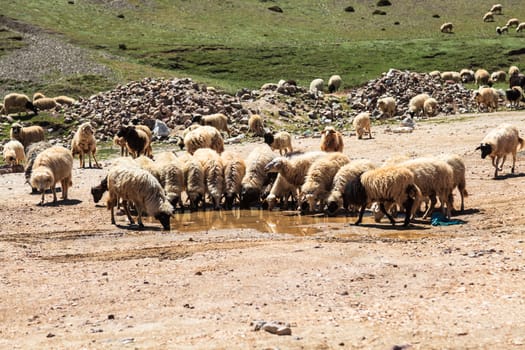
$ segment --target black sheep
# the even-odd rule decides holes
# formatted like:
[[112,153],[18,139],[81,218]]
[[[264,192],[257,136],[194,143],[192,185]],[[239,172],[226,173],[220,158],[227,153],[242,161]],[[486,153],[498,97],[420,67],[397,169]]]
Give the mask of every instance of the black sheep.
[[140,134],[134,126],[124,126],[117,132],[117,136],[125,139],[127,144],[130,151],[134,156],[135,158],[143,154],[145,155],[149,144],[149,138],[145,133],[140,131]]
[[519,106],[520,102],[524,100],[523,93],[522,89],[516,86],[506,90],[505,93],[507,99],[510,103],[510,106],[515,108]]

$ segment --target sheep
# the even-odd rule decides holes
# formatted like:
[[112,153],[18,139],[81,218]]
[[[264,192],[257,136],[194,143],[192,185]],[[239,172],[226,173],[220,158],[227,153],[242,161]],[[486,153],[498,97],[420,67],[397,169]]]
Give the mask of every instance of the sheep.
[[129,153],[126,144],[126,140],[122,137],[120,137],[116,135],[114,135],[113,142],[113,144],[120,147],[120,155],[121,157],[126,156],[128,156]]
[[[160,184],[164,188],[167,199],[175,209],[179,205],[181,210],[184,209],[181,196],[184,186],[184,180],[183,165],[182,163],[173,152],[166,151],[156,154],[153,166],[155,170],[155,173],[151,173],[158,178]],[[138,159],[143,157],[139,157]]]
[[499,4],[495,4],[491,7],[490,12],[494,13],[492,14],[496,14],[500,15],[502,14],[502,10],[503,6],[502,5],[498,3]]
[[199,209],[199,204],[204,202],[205,188],[204,170],[200,162],[191,155],[183,164],[183,169],[185,189],[187,195],[187,199],[190,203],[189,206],[191,211],[195,211]]
[[243,159],[231,152],[227,151],[221,154],[222,161],[224,166],[224,196],[225,208],[229,210],[233,209],[233,204],[236,199],[240,199],[242,184],[242,180],[246,172],[246,165]]
[[147,171],[137,167],[119,166],[114,166],[109,170],[107,178],[107,186],[109,193],[109,198],[107,202],[108,209],[111,210],[111,223],[115,226],[114,208],[120,198],[123,201],[125,210],[131,225],[135,223],[131,217],[127,203],[129,202],[133,203],[137,211],[137,219],[139,227],[143,229],[142,217],[143,213],[155,217],[162,225],[164,230],[170,230],[170,218],[174,211],[172,206],[165,195],[164,191],[159,182],[154,176]]
[[525,75],[521,73],[519,73],[511,76],[510,75],[509,82],[509,87],[511,88],[515,86],[518,86],[522,88],[525,88]]
[[11,140],[4,145],[3,150],[3,154],[4,160],[7,164],[11,166],[18,165],[26,159],[24,150],[24,146],[17,140]]
[[17,140],[21,142],[26,149],[31,143],[39,142],[44,140],[44,129],[40,126],[36,126],[22,127],[22,125],[18,123],[14,123],[11,127],[10,134],[10,138],[13,140]]
[[506,24],[507,27],[517,27],[520,23],[518,19],[516,18],[512,18],[508,20]]
[[441,77],[441,72],[437,70],[436,70],[429,72],[429,76],[435,79],[440,79]]
[[490,80],[494,82],[504,82],[506,81],[507,73],[501,70],[491,73]]
[[510,66],[508,72],[509,78],[513,76],[517,76],[520,72],[520,69],[516,66]]
[[496,29],[496,33],[500,35],[504,33],[508,33],[508,28],[507,26],[503,26],[501,27],[497,26]]
[[506,98],[510,103],[510,107],[518,108],[520,104],[520,102],[524,100],[525,96],[523,89],[519,86],[514,86],[511,88],[506,90],[505,92]]
[[53,97],[57,104],[69,106],[74,104],[76,102],[75,99],[72,98],[68,96],[60,95],[61,96]]
[[430,97],[429,95],[425,93],[421,93],[411,98],[409,102],[409,109],[408,113],[409,113],[411,117],[417,116],[419,113],[423,112],[424,108],[424,102]]
[[33,101],[33,105],[39,110],[50,110],[55,108],[60,105],[52,98],[44,97],[43,97]]
[[487,85],[489,84],[490,76],[489,72],[487,70],[483,69],[477,69],[475,73],[475,84],[479,86],[483,85]]
[[486,106],[489,112],[497,109],[499,95],[495,89],[490,87],[482,87],[481,89],[474,91],[473,96],[474,100],[478,103],[478,110],[481,110],[481,106],[482,104]]
[[415,184],[414,174],[408,169],[404,167],[395,165],[377,168],[365,172],[347,184],[343,194],[343,205],[346,209],[350,204],[361,206],[358,219],[355,223],[355,226],[361,224],[363,215],[367,206],[374,202],[379,202],[381,211],[388,217],[393,226],[396,222],[391,215],[385,210],[385,203],[394,203],[403,208],[405,212],[404,227],[408,226],[413,212],[414,208],[418,206],[421,196],[421,192]]
[[0,113],[1,114],[9,115],[11,113],[27,112],[29,110],[33,112],[36,116],[38,113],[38,111],[27,95],[23,94],[15,93],[10,93],[4,97],[2,110],[1,108]]
[[217,114],[207,115],[208,116],[195,115],[192,119],[192,123],[197,123],[201,125],[207,125],[212,126],[221,131],[225,131],[230,137],[230,131],[228,127],[228,117],[222,113],[215,113]]
[[264,168],[264,172],[269,172],[278,173],[286,179],[290,184],[296,188],[300,188],[303,184],[308,171],[313,162],[327,155],[326,152],[313,151],[291,156],[293,157],[278,157],[269,162]]
[[37,100],[45,97],[45,95],[43,93],[39,92],[35,92],[33,95],[33,102]]
[[485,13],[483,17],[483,22],[494,22],[494,15],[493,13],[489,11],[490,12]]
[[117,137],[122,138],[126,141],[126,146],[129,152],[133,158],[136,158],[142,154],[147,154],[150,146],[150,139],[147,134],[147,133],[142,130],[132,125],[130,126],[122,126],[117,133]]
[[419,158],[413,159],[400,163],[399,166],[405,167],[413,172],[415,183],[421,191],[422,196],[430,198],[430,204],[423,216],[423,219],[427,218],[432,212],[436,203],[436,198],[439,198],[441,203],[445,203],[447,207],[446,212],[446,217],[450,218],[453,206],[452,201],[452,192],[454,188],[454,175],[452,167],[446,161],[431,157]]
[[206,148],[202,148],[195,151],[193,157],[199,161],[200,161],[204,171],[205,187],[206,192],[212,200],[213,207],[217,210],[221,208],[221,200],[223,195],[224,185],[224,165],[221,158],[217,152],[211,149]]
[[281,198],[281,210],[288,207],[288,199],[291,195],[293,201],[295,201],[297,196],[297,188],[289,183],[281,174],[278,174],[276,179],[271,188],[270,192],[264,201],[265,201],[268,210],[272,211],[276,204],[277,199]]
[[329,78],[328,83],[328,89],[330,93],[334,93],[334,92],[338,91],[342,84],[342,80],[340,76],[338,75],[333,75]]
[[515,172],[516,155],[517,151],[523,149],[525,146],[525,140],[519,136],[519,132],[517,128],[511,124],[503,123],[491,131],[485,136],[476,150],[481,150],[481,158],[484,159],[488,156],[490,156],[492,160],[492,164],[495,169],[494,178],[498,177],[498,171],[502,171],[504,163],[508,154],[512,154],[513,158],[511,173]]
[[274,152],[269,147],[265,146],[258,146],[251,151],[245,160],[246,168],[245,176],[242,178],[241,185],[241,192],[240,207],[243,209],[248,209],[252,203],[258,204],[260,200],[263,191],[263,187],[268,185],[272,180],[272,176],[268,175],[267,165],[271,163],[276,156]]
[[459,155],[453,154],[442,154],[437,157],[450,165],[453,171],[453,188],[457,188],[460,194],[461,200],[460,209],[462,213],[464,210],[464,198],[468,197],[468,193],[466,189],[466,181],[465,177],[466,169],[463,159]]
[[317,98],[319,95],[319,94],[323,92],[324,84],[324,80],[319,78],[311,81],[309,88],[309,92],[315,97]]
[[324,130],[321,133],[320,149],[324,152],[342,152],[344,147],[343,138],[342,134],[333,127],[331,126],[326,126]]
[[367,159],[362,159],[356,160],[342,166],[337,172],[334,177],[331,191],[327,199],[327,211],[329,215],[334,215],[341,206],[342,208],[344,190],[348,182],[352,181],[366,171],[371,170],[376,168],[375,164]]
[[193,154],[197,149],[202,148],[210,148],[215,150],[219,154],[224,151],[224,141],[222,136],[218,130],[214,127],[210,126],[200,126],[188,132],[184,137],[184,146],[189,154]]
[[460,74],[461,80],[463,83],[473,82],[475,79],[474,75],[474,71],[465,68],[465,69],[460,70]]
[[[34,162],[38,154],[44,150],[53,146],[51,143],[44,141],[38,141],[40,142],[33,143],[26,148],[26,163],[24,169],[26,183],[30,184],[30,179]],[[38,193],[36,188],[32,187],[32,193]]]
[[289,132],[282,131],[274,134],[268,132],[264,134],[264,142],[270,146],[271,150],[279,150],[280,155],[282,155],[284,150],[285,154],[293,151],[292,142],[292,138]]
[[441,79],[444,81],[453,81],[457,83],[461,81],[461,76],[459,72],[451,71],[441,72]]
[[315,211],[315,204],[319,201],[319,209],[322,210],[332,187],[334,177],[341,167],[350,162],[350,158],[339,151],[329,154],[314,161],[309,168],[302,186],[300,190],[300,196],[301,210],[311,212]]
[[382,115],[385,115],[390,118],[394,117],[394,116],[396,112],[396,102],[394,98],[392,97],[385,97],[377,100],[377,108],[381,111]]
[[145,151],[145,155],[151,158],[153,157],[152,146],[153,137],[152,130],[146,125],[138,124],[134,124],[134,127],[138,130],[140,130],[146,134],[149,140],[149,143]]
[[89,167],[92,167],[91,157],[92,155],[94,160],[97,168],[101,168],[96,158],[96,140],[94,136],[95,130],[88,121],[80,125],[71,142],[71,149],[73,157],[77,154],[79,154],[79,165],[81,168],[85,168],[85,154],[87,154],[89,159]]
[[520,32],[524,30],[525,28],[525,22],[521,22],[521,24],[520,22],[516,29],[516,32]]
[[53,196],[53,203],[57,202],[56,190],[55,187],[56,183],[61,182],[62,198],[63,200],[67,200],[69,187],[72,186],[72,179],[73,157],[70,150],[60,146],[53,146],[42,151],[35,159],[30,179],[31,186],[41,192],[41,200],[40,205],[44,204],[45,198],[44,198],[46,189],[51,189]]
[[440,31],[443,33],[452,33],[453,31],[453,23],[449,22],[448,22],[441,24]]
[[251,132],[256,136],[263,136],[265,132],[264,129],[263,120],[262,116],[261,116],[257,114],[254,114],[250,116],[248,123],[249,127],[249,131]]
[[371,133],[371,128],[370,113],[366,112],[362,112],[355,116],[353,120],[353,126],[356,131],[356,132],[358,139],[362,139],[364,133],[368,133],[369,139],[371,139],[372,138]]
[[434,98],[431,97],[424,101],[423,109],[424,113],[427,117],[431,117],[435,116],[438,112],[438,101]]

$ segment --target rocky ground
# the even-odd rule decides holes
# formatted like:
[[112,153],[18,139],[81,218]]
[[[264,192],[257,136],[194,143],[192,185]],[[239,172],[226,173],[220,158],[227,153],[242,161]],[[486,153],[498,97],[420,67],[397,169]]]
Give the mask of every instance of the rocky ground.
[[[419,123],[413,133],[400,134],[389,132],[386,126],[374,127],[371,141],[345,137],[345,153],[353,158],[366,157],[379,162],[392,154],[424,155],[451,151],[463,156],[467,166],[467,189],[466,210],[452,218],[464,220],[464,225],[431,226],[428,221],[417,220],[407,229],[374,223],[367,217],[363,226],[353,226],[354,217],[302,217],[286,212],[243,211],[179,214],[173,219],[172,232],[161,232],[158,222],[149,221],[143,231],[128,228],[124,217],[117,217],[118,226],[111,225],[108,210],[93,203],[88,189],[104,176],[109,162],[101,169],[78,169],[75,161],[74,178],[69,200],[55,205],[36,206],[40,196],[31,195],[21,173],[1,175],[0,188],[0,264],[0,348],[112,348],[321,349],[520,349],[525,348],[525,263],[523,153],[519,157],[516,174],[510,175],[508,163],[499,179],[494,181],[490,160],[482,160],[474,149],[488,130],[505,121],[524,126],[525,114],[516,112],[450,117]],[[319,138],[295,138],[294,143],[298,149],[318,149]],[[291,335],[277,335],[258,328],[263,322],[283,322],[282,331]],[[232,150],[246,155],[253,147],[253,142],[226,146]]]

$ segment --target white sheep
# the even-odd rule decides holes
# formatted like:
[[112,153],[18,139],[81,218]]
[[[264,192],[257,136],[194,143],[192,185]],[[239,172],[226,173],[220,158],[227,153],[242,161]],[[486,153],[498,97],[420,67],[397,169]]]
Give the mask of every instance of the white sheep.
[[502,171],[504,163],[508,154],[512,154],[513,158],[511,173],[514,173],[515,169],[516,157],[517,151],[523,149],[525,146],[525,140],[519,136],[519,132],[517,128],[510,124],[504,123],[489,132],[483,139],[480,145],[475,150],[481,150],[481,158],[484,159],[488,156],[490,156],[492,160],[492,164],[495,169],[494,178],[497,178],[498,171]]
[[385,97],[377,100],[377,107],[381,112],[384,116],[385,115],[390,118],[394,117],[394,116],[396,112],[396,102],[394,98],[392,97]]
[[438,197],[442,204],[446,204],[446,217],[450,218],[453,206],[452,201],[452,192],[454,188],[454,176],[452,167],[446,161],[431,157],[419,158],[408,160],[398,165],[407,168],[413,172],[415,184],[418,186],[423,196],[430,198],[430,204],[423,216],[423,219],[427,218],[432,212],[435,207]]
[[493,14],[496,14],[501,15],[502,13],[503,5],[498,3],[493,5],[492,6],[490,10]]
[[199,148],[192,156],[200,162],[204,170],[205,188],[206,192],[212,200],[213,207],[217,210],[221,208],[221,200],[223,195],[224,185],[224,165],[220,156],[216,151],[208,148]]
[[194,211],[198,210],[200,203],[204,201],[205,191],[205,187],[204,170],[200,162],[191,156],[183,162],[183,169],[185,188],[187,199],[190,204],[190,211]]
[[370,140],[372,138],[371,133],[371,126],[370,113],[366,112],[362,112],[353,118],[353,126],[356,132],[358,139],[362,139],[364,134],[367,132]]
[[520,74],[520,69],[516,66],[510,66],[508,72],[509,77],[516,76]]
[[120,155],[121,157],[126,156],[128,156],[129,153],[127,148],[126,141],[123,137],[120,137],[116,135],[114,135],[113,142],[113,144],[120,147]]
[[311,212],[315,211],[316,203],[319,203],[319,209],[322,210],[332,187],[334,177],[341,167],[350,162],[350,158],[342,153],[340,152],[333,152],[313,162],[309,168],[302,186],[300,190],[300,196],[301,210]]
[[207,115],[208,116],[195,115],[192,120],[192,123],[198,123],[201,125],[206,125],[214,127],[220,131],[225,131],[230,137],[230,131],[228,127],[228,117],[222,113],[215,113],[217,114]]
[[17,140],[11,140],[4,145],[3,150],[3,154],[4,160],[7,164],[11,166],[18,165],[22,162],[24,162],[26,158],[23,144]]
[[309,88],[309,92],[315,97],[317,97],[323,92],[324,86],[324,80],[319,78],[311,81]]
[[266,167],[276,156],[274,152],[266,145],[262,145],[253,149],[249,154],[245,160],[246,168],[246,172],[241,182],[241,196],[240,205],[242,209],[248,209],[252,203],[257,203],[256,204],[260,203],[261,196],[263,193],[263,188],[272,182],[272,178],[268,173]]
[[438,101],[434,98],[431,97],[426,100],[425,101],[423,106],[424,114],[428,117],[432,117],[436,115],[439,112],[438,107]]
[[460,70],[460,74],[461,80],[463,83],[473,82],[475,79],[475,74],[473,70],[464,68]]
[[437,157],[448,163],[452,167],[454,180],[454,188],[457,188],[460,194],[461,202],[460,208],[463,213],[464,210],[464,198],[468,197],[468,193],[466,189],[466,180],[465,176],[466,170],[465,164],[463,160],[459,155],[453,154],[443,154]]
[[299,189],[303,185],[307,173],[311,165],[314,161],[327,155],[327,152],[312,151],[310,152],[302,153],[289,158],[287,157],[278,157],[269,162],[263,169],[264,172],[271,172],[278,173],[284,177],[289,183]]
[[281,199],[281,210],[288,207],[288,200],[291,195],[293,201],[297,200],[297,188],[289,183],[281,174],[278,174],[276,179],[272,186],[269,194],[265,199],[268,211],[272,211],[276,205],[277,199]]
[[338,91],[342,84],[342,78],[338,75],[333,75],[329,78],[328,83],[328,89],[330,93],[334,93],[334,92]]
[[173,207],[165,196],[164,191],[159,182],[154,176],[147,171],[137,167],[121,166],[116,165],[108,171],[107,184],[109,194],[109,198],[107,202],[108,209],[111,210],[111,223],[115,226],[114,208],[117,204],[119,199],[123,201],[125,210],[131,225],[134,223],[129,212],[128,203],[133,203],[137,211],[137,220],[140,228],[144,227],[142,220],[142,215],[145,214],[152,216],[159,220],[165,230],[170,230],[170,218],[173,213]]
[[38,142],[44,140],[44,129],[40,126],[36,126],[22,127],[22,125],[18,123],[14,123],[11,127],[10,134],[11,139],[20,141],[24,146],[24,148],[28,147],[32,143]]
[[395,165],[382,167],[364,172],[362,175],[351,181],[346,185],[343,197],[343,205],[346,209],[350,204],[360,206],[360,210],[358,220],[354,223],[358,225],[362,222],[362,218],[366,207],[374,202],[379,202],[380,209],[389,219],[393,226],[396,220],[385,210],[385,204],[394,203],[405,210],[404,226],[408,226],[412,215],[415,209],[419,205],[421,198],[421,192],[415,183],[414,174],[410,170],[405,167]]
[[189,154],[193,154],[197,149],[202,148],[210,148],[214,150],[219,154],[224,151],[224,141],[222,136],[220,132],[215,127],[211,126],[200,126],[188,132],[184,137],[184,145],[186,150]]
[[521,24],[520,22],[516,29],[516,32],[520,32],[524,30],[525,28],[525,22],[521,22]]
[[1,114],[9,115],[11,113],[27,112],[29,110],[36,114],[38,113],[37,109],[31,101],[28,96],[24,94],[14,93],[10,93],[4,97],[2,110],[1,108],[0,113]]
[[180,209],[183,210],[182,194],[184,187],[184,179],[183,164],[173,152],[167,151],[156,154],[154,163],[160,184],[164,188],[167,199],[175,209],[179,204]]
[[441,24],[440,31],[443,33],[452,33],[453,29],[453,23],[449,22],[448,22]]
[[490,75],[488,71],[484,69],[477,69],[475,73],[475,84],[479,86],[484,85],[488,85],[490,79]]
[[424,111],[424,102],[430,97],[429,95],[425,93],[421,93],[411,98],[409,102],[409,114],[413,117],[418,115],[422,112]]
[[320,149],[325,152],[342,152],[344,147],[343,137],[341,132],[337,131],[333,126],[326,126],[324,130],[321,133]]
[[96,141],[94,134],[95,130],[88,121],[80,125],[72,140],[71,145],[71,150],[74,158],[75,154],[79,154],[79,163],[81,168],[85,168],[85,155],[87,154],[89,161],[89,167],[92,167],[91,157],[92,155],[94,160],[97,168],[101,168],[96,158],[96,150],[97,152]]
[[75,99],[68,96],[60,95],[61,96],[53,97],[57,104],[69,106],[74,104],[76,101]]
[[453,81],[457,83],[461,81],[461,76],[459,72],[453,71],[446,71],[441,73],[441,79],[444,81]]
[[519,23],[519,19],[515,18],[512,18],[508,20],[506,24],[507,27],[516,27],[518,26],[520,22]]
[[61,106],[54,100],[56,99],[46,97],[42,97],[38,99],[33,101],[33,105],[39,110],[49,110],[54,109],[58,106]]
[[435,79],[440,79],[441,77],[441,72],[439,70],[436,70],[429,72],[429,76]]
[[73,157],[70,150],[60,146],[53,146],[42,151],[35,159],[30,179],[31,186],[41,192],[41,200],[40,205],[44,204],[46,190],[51,189],[53,196],[53,203],[57,203],[57,199],[55,187],[56,183],[61,182],[62,199],[67,201],[69,187],[72,186],[72,177]]
[[366,171],[371,170],[376,168],[375,164],[371,161],[367,159],[360,159],[358,160],[354,160],[349,163],[342,166],[338,171],[334,177],[331,191],[327,199],[327,210],[330,215],[335,215],[338,209],[342,207],[343,203],[343,194],[347,183],[355,179]]
[[282,155],[284,150],[285,154],[293,151],[291,134],[285,131],[281,131],[283,132],[278,132],[274,134],[268,132],[264,134],[264,142],[269,145],[272,150],[279,150],[280,155]]
[[248,123],[249,127],[249,131],[253,133],[256,136],[260,136],[261,138],[264,134],[264,125],[262,116],[257,114],[254,114],[250,116]]
[[47,97],[41,92],[35,92],[33,95],[33,101],[35,101],[42,98]]
[[485,13],[483,17],[483,21],[486,22],[494,22],[494,15],[493,13],[489,11],[490,12]]
[[507,33],[508,33],[508,28],[507,26],[503,26],[501,27],[497,26],[496,29],[496,33],[502,35],[500,34]]
[[240,196],[242,187],[242,180],[246,173],[246,164],[242,158],[230,151],[224,151],[221,155],[224,167],[224,188],[225,208],[229,210],[233,209],[233,204],[236,199],[240,200]]
[[497,110],[499,95],[497,91],[493,88],[489,87],[483,87],[478,90],[474,91],[473,95],[473,99],[477,102],[478,106],[478,110],[481,110],[481,105],[485,105],[490,113],[494,110]]
[[[44,141],[38,141],[40,142],[33,143],[26,148],[27,152],[26,153],[26,163],[24,169],[26,183],[30,184],[30,179],[32,172],[34,162],[38,154],[39,154],[44,150],[53,146],[51,143]],[[38,193],[37,189],[32,186],[32,193]]]
[[505,82],[507,77],[507,73],[505,71],[501,70],[500,70],[492,73],[490,79],[494,82]]

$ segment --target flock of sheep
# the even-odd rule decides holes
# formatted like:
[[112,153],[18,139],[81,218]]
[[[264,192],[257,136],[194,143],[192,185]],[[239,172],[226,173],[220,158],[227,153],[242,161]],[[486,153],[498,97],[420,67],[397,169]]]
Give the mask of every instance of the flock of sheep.
[[[395,224],[394,216],[399,210],[405,213],[404,226],[408,225],[425,203],[423,218],[427,218],[439,203],[444,214],[449,218],[453,209],[453,191],[458,190],[461,200],[460,209],[464,211],[464,199],[467,195],[464,162],[458,155],[446,155],[413,159],[403,158],[388,159],[384,164],[376,164],[366,159],[351,160],[343,151],[344,147],[342,133],[329,125],[323,131],[318,151],[294,152],[292,135],[287,132],[265,133],[263,117],[253,114],[249,121],[250,131],[255,135],[262,135],[266,143],[255,147],[245,159],[230,150],[225,150],[222,132],[228,133],[228,118],[222,114],[203,117],[184,131],[182,147],[187,150],[178,154],[168,151],[153,154],[151,146],[151,130],[141,125],[123,125],[115,136],[114,143],[123,147],[120,158],[116,159],[99,185],[91,189],[94,202],[100,201],[104,193],[108,192],[107,205],[111,212],[111,222],[115,225],[114,206],[122,206],[131,225],[135,222],[131,214],[132,207],[137,213],[138,226],[143,228],[142,215],[155,217],[167,231],[170,227],[170,218],[176,210],[205,210],[210,207],[216,209],[249,208],[255,206],[271,210],[275,208],[299,210],[303,213],[324,213],[332,215],[357,209],[359,215],[356,224],[360,224],[366,208],[371,208],[377,221],[385,215]],[[85,157],[93,158],[97,168],[95,131],[88,122],[80,125],[72,140],[70,149],[60,146],[53,146],[45,141],[44,130],[39,126],[22,127],[18,122],[11,126],[11,140],[4,146],[4,156],[7,162],[15,164],[25,161],[25,175],[34,192],[42,193],[41,204],[45,202],[45,190],[52,190],[54,202],[58,202],[54,187],[60,182],[63,200],[68,199],[68,190],[72,184],[73,156],[79,154],[79,167],[85,167]],[[504,124],[487,134],[478,147],[483,158],[490,156],[497,176],[502,169],[507,155],[512,153],[513,159],[511,172],[515,170],[516,154],[525,144],[516,127]],[[354,118],[354,127],[359,139],[365,132],[371,137],[369,113],[363,113]],[[425,108],[425,101],[419,98],[413,104],[413,113]],[[385,107],[384,112],[388,114],[391,110]]]
[[[516,18],[509,18],[505,25],[496,27],[496,33],[500,35],[508,32],[509,28],[516,27],[516,32],[520,32],[525,30],[525,22],[521,22]],[[489,11],[484,14],[482,18],[484,22],[495,22],[495,15],[503,15],[503,5],[498,3],[493,5]],[[454,24],[450,22],[446,22],[441,25],[440,30],[443,33],[453,33]]]

